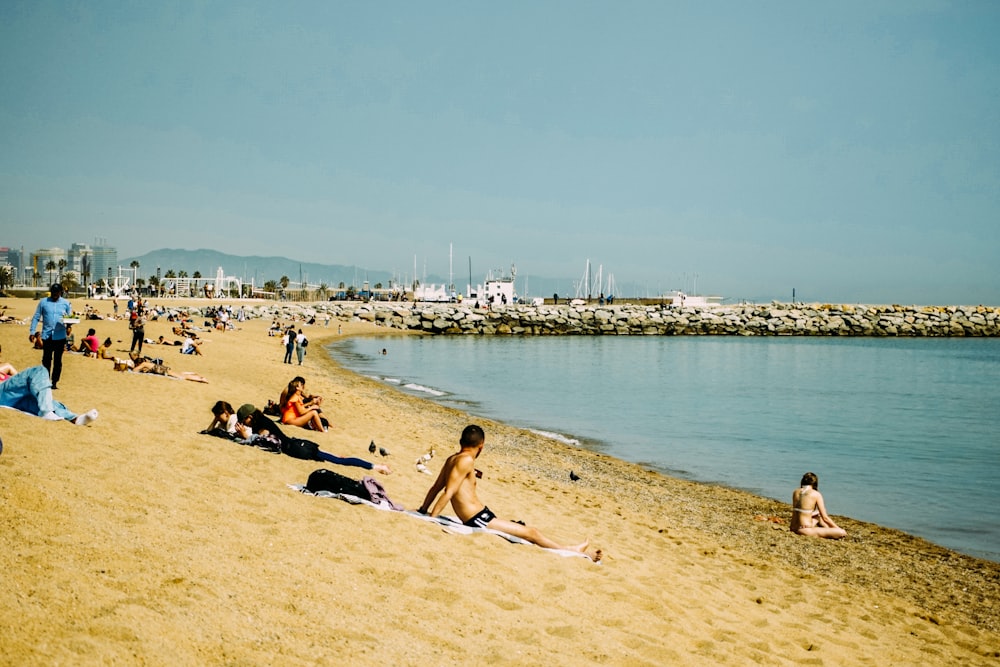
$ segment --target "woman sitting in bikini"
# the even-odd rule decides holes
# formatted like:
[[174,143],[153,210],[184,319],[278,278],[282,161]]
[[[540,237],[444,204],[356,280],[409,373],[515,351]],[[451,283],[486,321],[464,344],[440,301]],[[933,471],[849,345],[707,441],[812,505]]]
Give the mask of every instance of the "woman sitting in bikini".
[[846,531],[838,526],[826,513],[823,497],[818,490],[818,476],[811,472],[807,472],[801,479],[800,487],[793,492],[793,512],[789,530],[796,534],[834,539],[840,539],[846,537]]
[[282,424],[288,424],[319,431],[324,431],[328,430],[322,422],[319,410],[315,408],[306,408],[302,391],[303,383],[293,380],[288,386],[285,402],[281,407],[281,420]]

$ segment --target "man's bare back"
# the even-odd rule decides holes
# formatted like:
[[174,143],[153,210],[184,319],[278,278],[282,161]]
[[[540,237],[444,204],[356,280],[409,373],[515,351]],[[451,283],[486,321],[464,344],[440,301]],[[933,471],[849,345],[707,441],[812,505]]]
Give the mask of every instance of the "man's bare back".
[[479,425],[469,425],[463,432],[460,441],[460,451],[447,458],[438,476],[428,492],[419,511],[437,517],[450,502],[458,518],[466,525],[477,527],[486,527],[519,537],[545,548],[577,551],[586,554],[594,560],[600,560],[601,551],[591,554],[586,551],[589,541],[570,546],[559,544],[541,534],[537,528],[498,518],[478,498],[476,481],[480,473],[475,469],[475,462],[485,445],[485,434]]

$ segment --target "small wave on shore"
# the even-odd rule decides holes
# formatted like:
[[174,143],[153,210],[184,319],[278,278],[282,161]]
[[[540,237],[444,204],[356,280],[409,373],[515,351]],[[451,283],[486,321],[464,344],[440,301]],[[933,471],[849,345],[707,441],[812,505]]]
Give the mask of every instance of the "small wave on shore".
[[528,430],[538,435],[566,444],[574,446],[580,446],[580,442],[578,439],[555,432],[535,429],[529,429]]
[[414,383],[409,383],[402,385],[404,389],[419,393],[425,393],[432,396],[438,397],[445,396],[446,392],[422,385]]
[[447,392],[430,387],[425,386],[417,383],[405,382],[401,378],[388,377],[384,377],[376,375],[368,375],[368,378],[381,382],[392,385],[398,386],[411,392],[419,394],[424,394],[435,397],[442,397],[447,396]]

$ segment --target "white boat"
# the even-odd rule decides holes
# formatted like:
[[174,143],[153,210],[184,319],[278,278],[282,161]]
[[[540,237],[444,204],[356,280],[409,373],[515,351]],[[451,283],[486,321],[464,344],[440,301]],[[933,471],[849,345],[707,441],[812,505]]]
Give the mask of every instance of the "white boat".
[[516,267],[512,264],[509,275],[504,275],[501,270],[497,270],[498,277],[494,277],[494,271],[488,272],[483,283],[473,287],[470,280],[466,293],[468,300],[482,307],[495,307],[519,303],[519,297],[515,289]]

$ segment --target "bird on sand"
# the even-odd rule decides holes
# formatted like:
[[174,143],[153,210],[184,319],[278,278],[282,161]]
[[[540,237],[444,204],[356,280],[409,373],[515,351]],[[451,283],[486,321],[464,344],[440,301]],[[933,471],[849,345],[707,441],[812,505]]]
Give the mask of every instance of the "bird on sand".
[[571,470],[569,474],[571,481],[576,481],[580,479],[580,478],[575,472]]
[[379,450],[380,455],[384,457],[389,456],[389,452],[383,447],[380,447]]
[[368,447],[369,452],[374,454],[376,450],[376,446],[373,440],[370,442],[369,449]]

